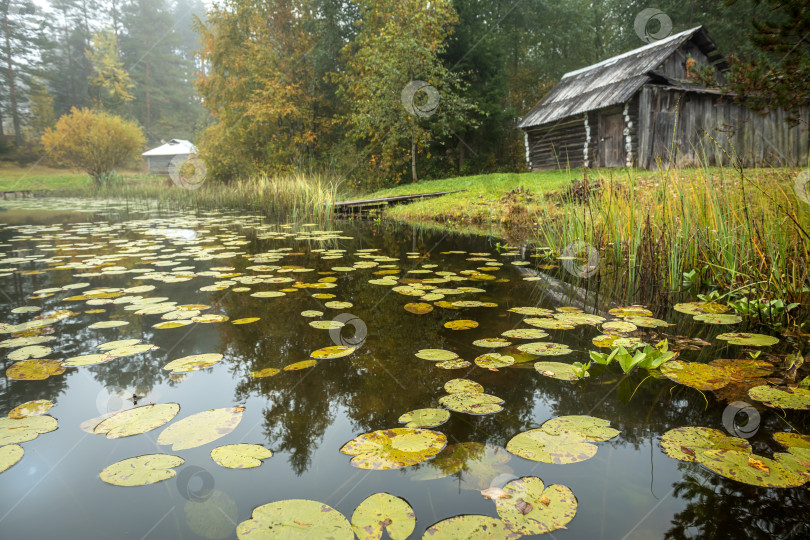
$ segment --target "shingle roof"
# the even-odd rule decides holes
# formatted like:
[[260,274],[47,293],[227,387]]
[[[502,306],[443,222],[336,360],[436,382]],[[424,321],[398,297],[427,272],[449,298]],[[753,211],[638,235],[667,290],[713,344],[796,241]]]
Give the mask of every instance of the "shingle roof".
[[195,153],[197,150],[193,143],[187,140],[177,139],[173,139],[168,142],[160,146],[145,152],[141,155],[146,157],[155,156],[163,156]]
[[650,73],[658,67],[672,54],[695,35],[700,33],[704,43],[712,44],[706,49],[714,49],[713,45],[701,25],[693,28],[578,70],[566,73],[561,80],[539,104],[519,123],[519,127],[523,128],[541,125],[574,115],[626,102],[639,89],[652,78]]

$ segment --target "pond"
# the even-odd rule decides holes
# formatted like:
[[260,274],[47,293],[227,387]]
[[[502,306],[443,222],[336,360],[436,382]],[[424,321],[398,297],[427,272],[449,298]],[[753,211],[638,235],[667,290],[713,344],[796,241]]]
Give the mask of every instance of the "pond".
[[[0,462],[0,529],[4,538],[186,538],[257,538],[283,535],[351,537],[351,521],[361,537],[373,538],[385,526],[393,538],[503,538],[549,531],[549,538],[807,538],[810,438],[774,433],[808,433],[806,390],[750,398],[751,387],[782,387],[804,376],[784,371],[791,340],[717,339],[726,332],[768,332],[747,321],[699,316],[702,303],[654,312],[616,310],[608,280],[590,292],[587,262],[542,258],[524,249],[503,249],[496,239],[417,229],[393,223],[339,222],[328,225],[277,223],[264,217],[226,212],[166,212],[55,201],[0,212],[0,351],[4,367],[0,407]],[[665,344],[676,356],[659,369],[592,363],[588,377],[579,380],[569,366],[590,361],[590,351],[612,352],[593,343],[598,342]]]

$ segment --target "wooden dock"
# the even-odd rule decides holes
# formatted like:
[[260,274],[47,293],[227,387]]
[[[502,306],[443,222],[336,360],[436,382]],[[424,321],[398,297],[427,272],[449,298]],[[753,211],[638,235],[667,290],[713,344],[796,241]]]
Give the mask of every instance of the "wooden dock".
[[418,200],[428,199],[454,193],[463,192],[467,190],[456,190],[452,191],[434,192],[427,193],[413,194],[371,199],[364,199],[348,201],[334,202],[333,207],[336,214],[347,215],[361,215],[385,209],[387,207],[412,202]]
[[14,190],[12,191],[2,191],[3,200],[22,198],[33,198],[35,193],[31,190]]

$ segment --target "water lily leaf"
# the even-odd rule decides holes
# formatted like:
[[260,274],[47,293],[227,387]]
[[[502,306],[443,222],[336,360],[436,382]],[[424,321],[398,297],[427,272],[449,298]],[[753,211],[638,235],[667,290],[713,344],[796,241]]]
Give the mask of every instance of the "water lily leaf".
[[6,371],[6,377],[15,380],[43,380],[55,375],[59,375],[65,372],[66,368],[59,361],[50,359],[35,359],[31,360],[25,360],[17,362],[11,366]]
[[810,480],[810,448],[791,447],[788,453],[774,453],[774,460],[805,483]]
[[722,324],[720,325],[735,324],[741,322],[743,318],[738,315],[732,314],[700,314],[693,317],[695,320],[710,324]]
[[193,323],[191,319],[186,320],[177,320],[169,321],[158,323],[152,326],[152,328],[157,329],[170,329],[179,328]]
[[215,448],[211,451],[211,457],[217,464],[223,467],[235,469],[250,468],[258,467],[262,464],[262,460],[272,457],[273,452],[261,445],[255,444],[232,444],[222,446]]
[[526,318],[523,322],[537,328],[546,329],[558,329],[562,330],[575,328],[576,325],[572,322],[548,317],[550,318]]
[[474,340],[472,344],[478,347],[487,348],[497,348],[506,347],[512,345],[512,342],[509,341],[502,338],[485,338],[485,339]]
[[542,429],[548,433],[553,434],[558,434],[564,431],[573,431],[583,436],[590,442],[603,442],[611,439],[619,435],[619,430],[609,427],[611,421],[591,416],[581,415],[570,415],[553,418],[542,424]]
[[729,436],[721,431],[706,427],[686,426],[667,431],[660,439],[660,445],[663,453],[670,457],[681,461],[696,462],[696,452],[703,450],[730,450],[750,453],[751,449],[750,444],[745,439]]
[[459,392],[442,397],[439,401],[441,405],[453,411],[475,415],[489,414],[501,411],[503,408],[499,405],[505,401],[499,397],[479,392]]
[[602,324],[603,331],[612,332],[622,333],[626,333],[631,332],[637,330],[637,326],[632,323],[624,321],[609,321]]
[[286,295],[286,293],[279,291],[264,291],[260,292],[256,292],[251,294],[250,296],[258,298],[269,298],[282,297]]
[[123,460],[108,466],[101,471],[99,475],[100,479],[109,484],[126,487],[148,485],[172,478],[177,474],[173,469],[183,464],[184,460],[179,457],[166,454],[149,454]]
[[436,363],[436,367],[449,370],[454,369],[461,369],[469,367],[472,365],[470,362],[462,359],[455,359],[453,360],[449,360]]
[[671,325],[663,320],[647,316],[625,316],[624,319],[625,321],[633,324],[639,327],[651,328],[660,327],[667,327]]
[[421,315],[426,314],[433,311],[434,307],[430,304],[426,303],[409,303],[404,306],[405,310],[409,312],[417,315]]
[[269,503],[255,508],[252,514],[252,519],[241,522],[237,527],[237,535],[240,540],[248,540],[280,538],[292,540],[296,539],[325,538],[336,540],[351,540],[355,537],[351,524],[342,514],[331,507],[316,501],[300,499],[291,499]]
[[475,358],[474,363],[480,367],[487,369],[498,369],[512,365],[516,362],[512,356],[504,355],[497,353],[486,353],[488,354],[481,355]]
[[445,447],[447,440],[445,435],[439,432],[418,428],[393,428],[385,430],[381,430],[361,435],[345,444],[340,450],[344,454],[355,456],[351,461],[352,466],[365,469],[377,469],[382,470],[403,468],[426,460],[437,454]]
[[283,368],[284,371],[296,371],[306,369],[315,366],[318,361],[310,359],[311,360],[305,360],[301,361],[288,365]]
[[352,515],[351,522],[354,532],[360,540],[379,540],[385,531],[392,540],[404,540],[415,530],[416,516],[410,504],[403,499],[386,493],[375,493],[364,500],[359,504]]
[[223,355],[218,353],[208,353],[202,354],[192,355],[173,360],[164,366],[162,369],[176,373],[181,373],[201,370],[212,366],[219,362],[223,359]]
[[797,433],[785,432],[776,432],[773,436],[776,441],[787,448],[803,448],[810,449],[810,435],[802,435]]
[[323,316],[323,312],[314,310],[306,310],[301,312],[301,315],[304,317],[311,318]]
[[225,315],[207,314],[209,315],[202,315],[190,317],[193,322],[198,323],[204,324],[225,322],[229,320],[229,317]]
[[610,348],[615,341],[619,339],[617,335],[604,334],[592,338],[592,343],[596,346],[606,348]]
[[282,371],[276,368],[267,368],[251,372],[251,377],[258,378],[271,377],[276,375]]
[[795,474],[774,460],[748,452],[731,450],[702,450],[698,452],[698,461],[707,468],[727,478],[751,485],[774,488],[782,488],[801,486],[807,479]]
[[345,324],[343,322],[335,320],[317,320],[309,322],[309,326],[318,329],[322,329],[329,330],[342,328]]
[[100,354],[94,354],[82,355],[69,358],[63,361],[62,365],[66,367],[74,367],[94,365],[110,361],[116,357],[106,353],[102,353]]
[[[11,312],[17,314],[22,314],[27,313],[36,312],[41,310],[41,308],[37,306],[23,306],[12,309]],[[55,292],[57,291],[52,291]]]
[[162,431],[157,440],[157,445],[172,445],[172,450],[183,450],[198,447],[216,440],[232,432],[240,422],[242,417],[243,407],[213,409],[192,415],[172,424]]
[[167,403],[163,404],[151,404],[137,407],[119,412],[100,422],[92,431],[96,434],[106,434],[108,439],[115,439],[145,433],[164,425],[170,421],[178,414],[180,407],[178,403]]
[[119,340],[103,343],[95,347],[103,351],[107,351],[120,348],[133,346],[139,344],[140,340],[138,339],[127,339],[123,340]]
[[533,342],[520,345],[516,348],[522,352],[534,355],[543,356],[559,356],[568,354],[572,352],[567,345],[547,342]]
[[315,359],[334,359],[348,356],[357,350],[355,349],[357,348],[345,346],[330,346],[313,351],[310,356]]
[[692,315],[709,314],[718,314],[727,312],[730,308],[724,305],[718,304],[714,302],[707,302],[700,301],[696,302],[680,303],[673,306],[673,310],[683,313]]
[[4,472],[21,460],[24,454],[24,449],[20,446],[16,444],[8,444],[0,447],[0,473]]
[[603,323],[606,319],[599,315],[583,313],[570,313],[565,312],[554,314],[553,317],[558,320],[577,325],[583,325],[587,324],[594,325]]
[[423,540],[456,540],[466,538],[473,540],[493,540],[516,539],[523,535],[509,530],[503,521],[489,516],[481,515],[460,515],[437,522],[427,529],[423,536]]
[[55,336],[32,336],[30,337],[20,337],[8,339],[0,342],[0,348],[12,348],[23,347],[31,345],[35,345],[55,340]]
[[354,304],[350,302],[342,301],[332,301],[324,303],[324,306],[331,309],[347,309],[352,308]]
[[158,349],[159,348],[151,344],[139,344],[135,345],[127,346],[108,350],[106,354],[115,358],[119,357],[128,356],[139,354],[149,351]]
[[640,306],[632,306],[628,307],[620,307],[609,310],[609,314],[619,317],[627,317],[631,316],[646,317],[652,317],[653,313],[646,308]]
[[461,319],[457,320],[449,321],[444,324],[445,328],[458,331],[461,330],[465,330],[477,328],[479,326],[478,322],[471,320],[466,320]]
[[407,412],[399,417],[398,422],[406,424],[405,427],[410,428],[429,428],[436,427],[445,423],[450,417],[450,412],[444,409],[438,408],[425,408]]
[[789,409],[810,410],[810,390],[802,388],[776,387],[762,385],[750,389],[749,394],[750,398],[764,403],[769,406]]
[[548,337],[548,333],[545,332],[539,329],[513,329],[503,332],[501,335],[508,338],[523,339],[540,339]]
[[109,320],[107,321],[102,321],[94,323],[88,326],[89,329],[101,329],[114,328],[124,326],[130,323],[126,321],[114,320]]
[[260,317],[251,317],[247,318],[242,318],[234,320],[231,321],[232,324],[237,325],[249,324],[257,321],[260,320]]
[[718,339],[728,341],[729,344],[738,345],[742,345],[757,346],[757,347],[774,345],[779,342],[778,338],[762,334],[748,333],[723,333],[715,337]]
[[661,373],[671,380],[675,382],[701,390],[715,390],[723,387],[731,382],[731,377],[724,367],[718,366],[714,366],[697,362],[684,362],[675,360],[664,363],[660,367]]
[[8,359],[15,361],[20,361],[30,359],[37,359],[45,357],[53,351],[50,347],[38,345],[33,345],[20,348],[13,351],[8,354]]
[[9,418],[0,418],[0,446],[29,441],[34,439],[40,434],[48,433],[57,429],[58,421],[54,418],[47,415],[38,415],[25,417],[19,419]]
[[[541,374],[552,378],[571,381],[578,380],[579,378],[576,374],[572,365],[558,362],[536,362],[534,365],[535,369]],[[585,377],[589,376],[586,372]]]
[[479,393],[484,391],[483,386],[476,382],[466,379],[453,379],[446,382],[444,386],[445,391],[450,394],[464,392],[470,392]]
[[414,354],[419,358],[430,361],[438,362],[449,361],[457,359],[458,355],[454,352],[441,349],[423,349]]
[[34,416],[38,416],[43,414],[52,408],[54,404],[48,400],[41,399],[26,402],[15,407],[8,413],[8,418],[19,419]]
[[574,431],[563,431],[555,433],[549,433],[541,427],[523,432],[512,438],[507,444],[506,449],[513,454],[534,461],[557,464],[575,463],[586,460],[594,456],[597,451],[597,447],[589,442],[587,438],[581,434]]
[[573,492],[566,486],[555,484],[546,487],[541,479],[536,477],[524,477],[513,480],[505,485],[503,489],[507,497],[500,498],[495,501],[497,513],[510,530],[525,535],[531,535],[547,533],[565,527],[576,515],[578,504]]
[[710,365],[724,368],[731,378],[736,380],[749,379],[764,377],[771,374],[775,369],[774,365],[763,360],[749,359],[716,359],[709,362]]

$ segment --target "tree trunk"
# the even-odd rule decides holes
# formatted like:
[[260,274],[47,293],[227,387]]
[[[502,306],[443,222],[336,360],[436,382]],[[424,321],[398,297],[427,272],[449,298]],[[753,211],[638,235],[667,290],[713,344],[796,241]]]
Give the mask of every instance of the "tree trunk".
[[411,160],[412,178],[413,183],[417,183],[418,179],[416,169],[416,149],[415,134],[412,134],[411,156]]
[[11,44],[7,13],[3,13],[3,24],[5,39],[5,52],[7,63],[9,90],[12,120],[15,138],[15,144],[19,147],[22,143],[22,139],[20,121],[16,98],[15,74],[13,68]]

